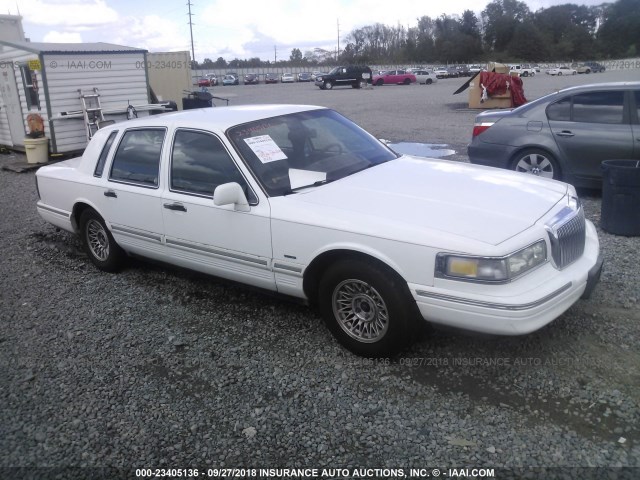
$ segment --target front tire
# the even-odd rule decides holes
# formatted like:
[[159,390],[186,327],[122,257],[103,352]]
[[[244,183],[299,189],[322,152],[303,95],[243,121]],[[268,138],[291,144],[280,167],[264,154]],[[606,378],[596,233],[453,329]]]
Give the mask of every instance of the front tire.
[[546,178],[561,180],[561,172],[558,164],[554,157],[546,151],[538,149],[526,149],[515,156],[511,164],[511,168],[518,172],[527,173]]
[[329,81],[325,81],[327,82],[324,82],[324,89],[329,90],[331,90],[333,87],[333,83]]
[[91,209],[88,209],[83,212],[80,218],[80,228],[84,249],[92,263],[99,269],[108,272],[117,272],[122,268],[126,255],[119,245],[115,241],[111,233],[103,220],[98,213]]
[[411,84],[411,80],[407,78],[407,80],[406,78],[403,82],[403,84],[408,86],[409,85]]
[[405,281],[394,272],[376,263],[358,259],[348,259],[330,266],[321,279],[318,298],[321,312],[328,329],[340,343],[355,354],[366,357],[384,357],[396,354],[409,343],[412,327],[416,326],[416,312],[415,303],[409,292]]

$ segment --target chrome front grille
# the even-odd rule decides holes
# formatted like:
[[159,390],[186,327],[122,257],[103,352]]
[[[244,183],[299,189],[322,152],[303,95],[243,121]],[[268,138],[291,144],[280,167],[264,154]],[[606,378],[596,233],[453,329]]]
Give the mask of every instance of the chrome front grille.
[[550,225],[547,225],[551,246],[551,252],[555,264],[558,269],[563,269],[581,257],[584,251],[586,230],[584,212],[582,208],[575,210],[565,208],[559,214],[555,216]]

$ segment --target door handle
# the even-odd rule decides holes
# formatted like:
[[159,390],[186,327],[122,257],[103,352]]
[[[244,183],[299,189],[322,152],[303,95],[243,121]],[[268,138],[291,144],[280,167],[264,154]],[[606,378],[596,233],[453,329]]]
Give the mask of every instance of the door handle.
[[183,205],[179,203],[175,203],[169,204],[170,203],[166,203],[162,206],[167,209],[175,211],[181,211],[186,212],[187,210]]
[[117,196],[116,192],[112,190],[109,190],[104,192],[104,196],[108,197],[117,198]]
[[576,134],[574,134],[570,131],[564,130],[560,132],[557,132],[556,134],[557,136],[566,137],[572,137]]

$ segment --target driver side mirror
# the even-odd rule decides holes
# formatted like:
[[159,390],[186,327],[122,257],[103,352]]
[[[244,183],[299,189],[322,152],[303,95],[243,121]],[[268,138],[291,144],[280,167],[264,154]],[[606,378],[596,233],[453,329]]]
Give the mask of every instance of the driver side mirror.
[[241,186],[236,182],[232,182],[220,185],[214,190],[213,201],[216,206],[233,205],[236,211],[248,212],[250,209],[246,196]]

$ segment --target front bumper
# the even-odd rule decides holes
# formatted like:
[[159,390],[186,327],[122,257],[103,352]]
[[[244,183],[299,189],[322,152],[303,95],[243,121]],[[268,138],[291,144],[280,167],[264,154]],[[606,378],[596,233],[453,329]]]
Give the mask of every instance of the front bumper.
[[603,268],[604,260],[602,256],[599,256],[596,265],[594,265],[588,273],[586,288],[581,297],[581,299],[589,299],[600,279]]
[[[495,292],[491,295],[484,293],[475,295],[465,292],[448,289],[409,284],[411,292],[424,319],[429,322],[459,329],[497,335],[520,335],[530,333],[543,327],[557,318],[581,298],[587,298],[592,292],[599,279],[603,263],[602,258],[599,253],[599,245],[595,228],[591,222],[587,222],[587,241],[584,254],[581,258],[563,270],[558,271],[549,264],[538,270],[522,277],[511,284],[494,286]],[[456,286],[452,281],[449,285]]]

